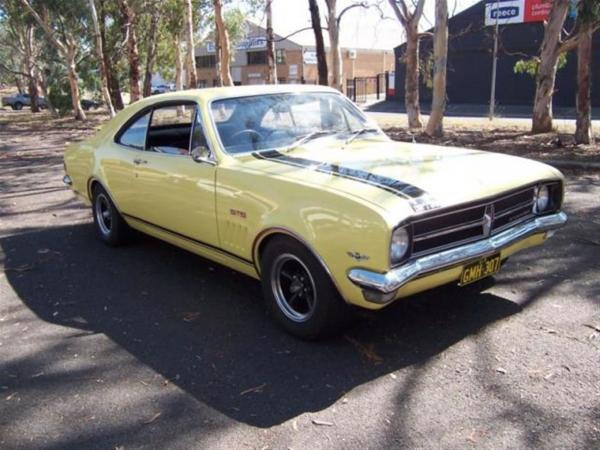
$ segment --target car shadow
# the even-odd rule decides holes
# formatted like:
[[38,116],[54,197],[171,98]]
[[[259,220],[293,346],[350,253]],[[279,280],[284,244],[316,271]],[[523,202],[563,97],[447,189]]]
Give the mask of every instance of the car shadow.
[[29,232],[0,239],[0,245],[5,254],[6,277],[21,300],[42,320],[67,327],[104,334],[137,359],[197,399],[233,419],[258,427],[270,427],[303,413],[322,410],[362,384],[402,368],[422,363],[466,337],[477,333],[489,324],[520,311],[519,305],[497,296],[470,289],[442,288],[398,302],[378,314],[369,314],[342,336],[324,342],[310,343],[297,340],[282,331],[265,315],[258,282],[152,238],[138,237],[129,245],[115,249],[107,248],[95,238],[91,223]]

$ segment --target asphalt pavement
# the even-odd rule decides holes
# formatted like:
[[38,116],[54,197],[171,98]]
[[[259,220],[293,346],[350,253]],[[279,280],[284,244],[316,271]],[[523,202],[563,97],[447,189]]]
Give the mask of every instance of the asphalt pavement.
[[568,174],[566,210],[571,222],[545,246],[514,255],[495,278],[475,288],[448,286],[398,302],[377,314],[368,314],[344,335],[322,343],[304,343],[285,334],[265,315],[258,282],[149,237],[137,236],[130,245],[116,249],[108,248],[95,238],[90,214],[61,183],[65,130],[24,131],[14,142],[15,130],[0,130],[0,449],[222,448],[328,448],[600,448],[600,175],[582,172]]

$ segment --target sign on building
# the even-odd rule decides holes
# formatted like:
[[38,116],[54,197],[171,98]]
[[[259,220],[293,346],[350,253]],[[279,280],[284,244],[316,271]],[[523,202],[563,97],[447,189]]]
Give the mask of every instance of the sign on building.
[[548,17],[552,6],[552,0],[486,0],[485,11],[485,25],[490,26],[498,24],[502,25],[508,24],[539,22],[545,21]]
[[303,53],[303,63],[307,65],[316,65],[317,63],[317,52],[315,51],[305,50]]
[[[249,50],[262,49],[266,48],[266,37],[258,36],[260,37],[255,37],[243,39],[235,45],[235,51],[244,51]],[[212,53],[216,51],[215,43],[210,41],[206,43],[207,52]]]

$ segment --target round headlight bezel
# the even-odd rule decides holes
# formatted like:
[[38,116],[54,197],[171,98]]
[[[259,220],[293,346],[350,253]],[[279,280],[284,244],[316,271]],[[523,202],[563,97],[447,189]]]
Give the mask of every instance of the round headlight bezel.
[[393,265],[397,264],[406,258],[409,252],[411,243],[410,232],[406,226],[400,226],[393,230],[391,238],[390,247],[390,263]]
[[534,208],[534,213],[539,214],[546,212],[551,208],[551,201],[550,190],[548,185],[540,185],[536,190],[534,205],[533,210]]

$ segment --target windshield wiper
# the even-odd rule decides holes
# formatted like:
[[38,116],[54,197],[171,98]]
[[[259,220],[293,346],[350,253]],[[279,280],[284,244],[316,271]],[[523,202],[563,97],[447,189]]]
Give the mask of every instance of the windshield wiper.
[[349,144],[355,139],[361,135],[370,132],[376,132],[380,131],[376,128],[359,128],[361,129],[353,130],[353,131],[351,136],[346,140],[345,145]]
[[307,134],[296,141],[289,146],[286,150],[292,150],[313,139],[319,137],[338,133],[338,131],[332,130],[319,130]]

